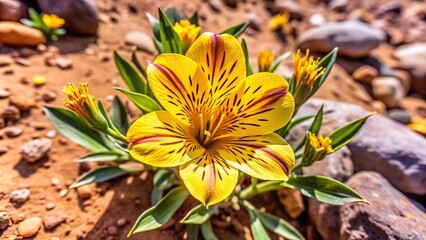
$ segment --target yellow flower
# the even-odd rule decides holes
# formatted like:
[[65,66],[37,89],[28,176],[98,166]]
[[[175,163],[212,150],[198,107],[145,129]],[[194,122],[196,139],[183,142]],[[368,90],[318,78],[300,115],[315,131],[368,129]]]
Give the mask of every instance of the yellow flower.
[[426,136],[426,120],[425,118],[417,117],[413,117],[411,123],[407,125],[407,127],[417,132]]
[[44,85],[47,81],[45,77],[43,76],[34,76],[32,80],[33,80],[33,83],[35,86],[39,86]]
[[95,102],[94,97],[89,94],[88,83],[81,83],[77,89],[73,83],[69,83],[63,88],[63,92],[67,97],[63,100],[65,107],[76,113],[76,114],[90,126],[95,129],[103,131],[107,129],[108,125],[107,121],[101,112],[98,106]]
[[288,11],[286,11],[282,13],[276,15],[271,19],[270,24],[271,29],[275,31],[280,30],[287,25],[290,19],[290,12]]
[[269,72],[269,68],[270,68],[274,60],[274,52],[270,50],[263,50],[258,52],[258,64],[259,72]]
[[193,24],[191,24],[189,20],[179,20],[181,21],[175,23],[174,28],[174,30],[179,36],[182,41],[183,46],[186,52],[187,48],[188,49],[198,36],[200,34],[201,28]]
[[310,144],[316,151],[319,150],[324,149],[327,154],[333,153],[334,151],[332,148],[331,144],[332,140],[328,137],[326,137],[324,138],[320,133],[317,137],[314,133],[308,132],[308,133]]
[[294,110],[294,99],[288,91],[288,85],[285,79],[274,73],[259,73],[246,77],[245,59],[241,46],[235,38],[228,34],[220,35],[205,32],[192,45],[185,56],[177,54],[161,54],[147,68],[148,82],[154,94],[165,110],[148,113],[137,120],[128,131],[129,152],[137,160],[156,167],[179,167],[179,174],[189,192],[197,199],[207,206],[218,203],[226,198],[233,192],[238,180],[238,172],[241,171],[256,178],[268,180],[287,180],[295,161],[292,148],[275,131],[285,125],[290,119]]
[[42,20],[46,25],[49,29],[57,29],[63,26],[65,22],[65,20],[54,14],[43,14],[42,16]]
[[292,83],[291,90],[294,96],[296,103],[296,108],[297,108],[306,101],[309,96],[311,92],[315,82],[320,76],[324,74],[325,68],[318,66],[319,59],[315,59],[311,56],[309,56],[309,48],[306,52],[305,56],[301,57],[300,54],[300,49],[298,49],[296,54],[293,54],[294,68],[294,74],[292,79]]
[[304,166],[308,166],[312,164],[317,161],[324,159],[327,155],[333,153],[334,151],[331,145],[332,140],[328,137],[324,138],[321,134],[317,136],[315,134],[308,131],[307,134],[307,142],[305,146],[304,152],[302,160],[302,165]]

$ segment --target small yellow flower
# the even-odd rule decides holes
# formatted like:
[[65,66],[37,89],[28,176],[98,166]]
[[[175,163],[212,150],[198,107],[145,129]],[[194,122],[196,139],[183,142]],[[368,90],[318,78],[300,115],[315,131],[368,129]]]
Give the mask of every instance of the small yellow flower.
[[69,109],[74,112],[91,127],[98,130],[104,130],[108,128],[108,124],[105,118],[102,114],[98,106],[95,102],[95,98],[89,94],[88,83],[80,83],[78,89],[73,83],[69,83],[63,88],[63,92],[67,97],[63,100],[65,107]]
[[32,80],[34,85],[36,86],[40,86],[45,84],[47,81],[45,77],[43,76],[34,76]]
[[181,21],[175,23],[174,27],[174,31],[178,34],[183,44],[185,51],[189,48],[189,46],[193,43],[200,33],[201,31],[201,27],[196,26],[195,24],[191,24],[189,20],[179,20]]
[[271,20],[270,22],[270,26],[273,31],[281,30],[281,29],[287,25],[290,19],[290,12],[288,11],[286,11],[284,12],[274,16]]
[[49,29],[57,29],[63,26],[65,22],[65,20],[54,14],[43,14],[42,16],[42,20],[46,25]]
[[274,60],[274,52],[270,50],[263,50],[258,52],[258,64],[259,72],[269,72],[269,68],[270,68]]
[[426,136],[426,120],[425,118],[417,117],[413,117],[411,123],[407,125],[407,127],[417,132]]
[[325,150],[326,154],[329,154],[334,152],[331,145],[332,140],[328,137],[326,137],[324,138],[320,133],[317,137],[314,133],[308,132],[309,140],[311,146],[317,151],[323,149]]
[[322,67],[318,67],[319,59],[315,59],[311,56],[309,56],[311,50],[307,49],[305,56],[301,57],[300,54],[300,49],[298,49],[296,54],[292,55],[294,63],[294,72],[291,89],[296,101],[296,109],[307,100],[317,79],[323,75],[326,69]]

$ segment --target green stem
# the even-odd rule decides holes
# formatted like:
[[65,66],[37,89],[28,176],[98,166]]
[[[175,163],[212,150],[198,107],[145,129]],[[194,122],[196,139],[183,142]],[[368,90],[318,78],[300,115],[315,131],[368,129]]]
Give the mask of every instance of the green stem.
[[239,199],[246,199],[251,198],[259,194],[269,191],[271,191],[279,189],[279,188],[287,186],[285,182],[283,181],[268,181],[257,184],[256,187],[252,185],[242,190],[239,195]]
[[111,129],[112,128],[107,128],[106,134],[124,143],[128,143],[128,142],[125,136],[122,134],[117,130]]

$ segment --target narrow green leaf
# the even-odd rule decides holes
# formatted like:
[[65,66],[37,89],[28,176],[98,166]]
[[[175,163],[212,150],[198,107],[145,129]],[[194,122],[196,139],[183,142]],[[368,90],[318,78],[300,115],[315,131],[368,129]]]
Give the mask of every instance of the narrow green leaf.
[[237,37],[239,36],[245,31],[248,26],[249,23],[247,22],[245,22],[238,25],[233,26],[227,29],[220,33],[223,34],[229,34],[235,36],[233,37]]
[[198,240],[199,238],[200,226],[196,224],[189,224],[186,226],[186,230],[187,236],[186,240]]
[[247,77],[253,74],[254,72],[253,67],[250,62],[248,50],[247,45],[245,39],[242,39],[242,43],[241,44],[245,60],[246,70],[246,75]]
[[338,48],[336,47],[329,53],[324,57],[323,57],[319,63],[318,62],[317,68],[322,67],[326,68],[324,73],[320,78],[316,80],[314,84],[311,92],[309,96],[309,98],[315,94],[315,93],[321,86],[324,82],[328,76],[336,60],[338,53]]
[[159,110],[163,109],[162,108],[155,100],[146,95],[129,91],[121,88],[114,88],[126,95],[142,112],[147,113]]
[[289,57],[291,56],[291,51],[288,51],[286,52],[278,57],[278,58],[275,59],[273,63],[270,67],[268,71],[269,72],[274,73],[279,66],[282,62],[283,61]]
[[204,239],[205,240],[219,240],[215,234],[211,225],[210,221],[208,220],[200,226],[201,232]]
[[120,74],[124,81],[131,91],[139,93],[146,94],[147,92],[147,83],[145,79],[143,79],[136,69],[126,60],[119,55],[115,50],[114,52],[114,56],[115,62]]
[[33,21],[29,19],[24,18],[20,20],[21,23],[27,26],[31,27],[35,27],[35,25]]
[[266,240],[271,238],[269,236],[261,221],[256,214],[253,209],[247,208],[249,212],[250,218],[250,226],[252,234],[254,240]]
[[158,9],[159,13],[160,31],[160,37],[163,49],[162,49],[164,53],[177,53],[182,54],[183,52],[183,48],[181,40],[178,34],[175,32],[172,24],[164,12],[159,8]]
[[188,196],[189,194],[185,187],[181,186],[172,190],[159,202],[154,206],[142,213],[131,230],[128,235],[129,236],[136,233],[143,232],[151,230],[156,229],[164,225],[173,215],[180,207]]
[[114,126],[125,136],[129,127],[128,113],[127,109],[121,101],[116,95],[113,100],[112,105],[110,112],[111,116],[111,120]]
[[136,51],[137,50],[133,50],[132,53],[132,57],[131,55],[132,62],[136,67],[145,79],[147,79],[147,75],[145,69],[143,67],[140,63],[137,56]]
[[[319,132],[322,124],[323,116],[323,106],[322,104],[316,115],[308,131],[316,134],[317,136]],[[303,140],[294,150],[296,152],[300,150],[305,144],[307,140],[306,134]]]
[[286,130],[283,134],[283,136],[287,135],[288,131],[292,129],[294,127],[314,117],[314,115],[310,115],[306,116],[296,119],[289,123],[285,130]]
[[32,21],[33,21],[35,25],[40,26],[42,21],[41,16],[40,14],[36,12],[33,8],[29,8],[29,16]]
[[149,13],[146,13],[147,16],[153,30],[154,38],[159,41],[161,40],[160,31],[160,25],[159,20]]
[[287,187],[299,190],[304,196],[311,197],[319,201],[335,205],[342,205],[350,203],[359,202],[368,202],[361,197],[358,193],[349,187],[342,183],[336,180],[327,177],[321,176],[294,176],[289,178],[288,182],[282,182],[282,187]]
[[339,128],[329,135],[330,139],[332,140],[331,145],[334,151],[338,150],[349,143],[360,131],[366,120],[371,116],[375,114],[376,113],[372,113],[365,116],[355,120]]
[[63,28],[58,28],[60,29],[56,29],[54,32],[55,35],[65,35],[66,34],[66,30]]
[[103,182],[126,174],[129,172],[117,166],[101,166],[87,173],[82,176],[69,187],[71,188],[75,188],[88,184],[99,182]]
[[59,133],[65,137],[86,148],[94,152],[109,151],[105,144],[100,134],[89,127],[73,112],[67,109],[61,108],[49,107],[45,107],[44,110],[46,116],[52,125]]
[[154,44],[156,48],[159,53],[160,54],[164,52],[162,44],[160,40],[154,39],[153,40]]
[[153,181],[154,187],[160,190],[163,190],[168,188],[172,186],[174,179],[175,181],[175,177],[174,172],[168,169],[158,169],[155,174],[153,178]]
[[262,212],[256,209],[255,212],[257,216],[266,228],[270,229],[272,231],[288,240],[304,240],[304,238],[302,234],[294,227],[289,223],[283,219],[275,216],[271,214],[264,212]]
[[160,202],[164,195],[164,191],[157,188],[153,188],[151,194],[150,198],[151,202],[151,205],[155,205],[159,202]]
[[172,25],[174,23],[179,21],[183,19],[182,16],[182,15],[179,10],[173,7],[169,8],[168,7],[165,11],[165,14],[170,21]]
[[199,25],[198,23],[199,15],[198,17],[198,13],[196,10],[190,18],[189,17],[189,21],[192,25],[193,24],[197,26]]
[[114,152],[109,151],[105,152],[98,152],[87,155],[77,159],[76,162],[93,162],[112,161],[119,161],[128,160],[129,158],[130,157]]
[[188,212],[186,216],[181,220],[181,223],[186,224],[202,224],[209,220],[212,215],[220,213],[219,212],[217,206],[212,206],[208,208],[206,208],[203,204],[199,204]]

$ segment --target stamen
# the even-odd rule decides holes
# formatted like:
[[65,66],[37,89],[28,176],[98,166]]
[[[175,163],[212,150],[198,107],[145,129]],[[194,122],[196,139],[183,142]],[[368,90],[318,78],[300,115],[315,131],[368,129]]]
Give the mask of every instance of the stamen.
[[214,135],[217,131],[221,125],[222,121],[223,122],[225,115],[226,114],[222,114],[220,118],[218,123],[214,126],[214,128],[211,132],[212,135]]

